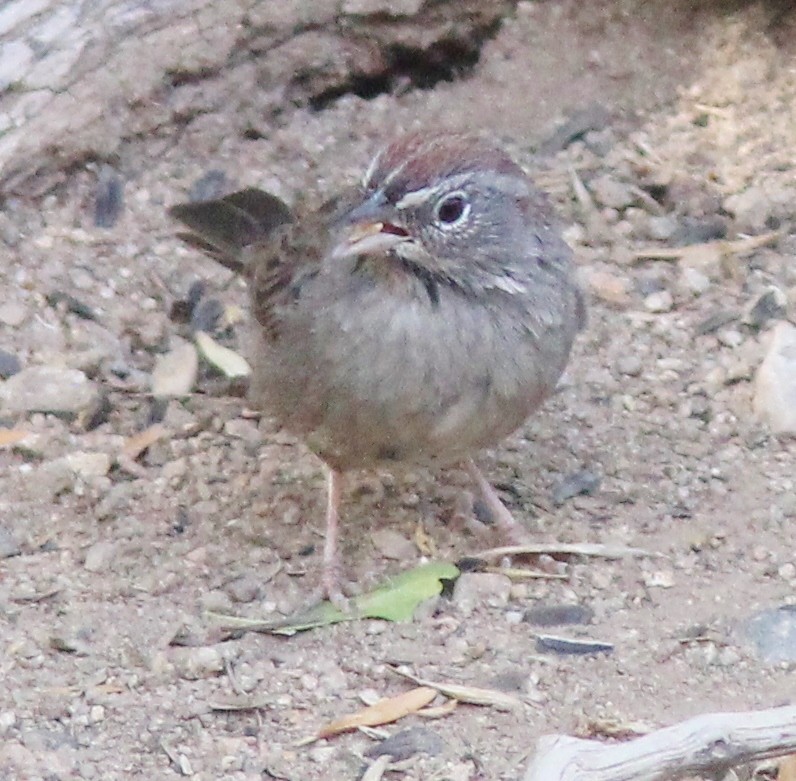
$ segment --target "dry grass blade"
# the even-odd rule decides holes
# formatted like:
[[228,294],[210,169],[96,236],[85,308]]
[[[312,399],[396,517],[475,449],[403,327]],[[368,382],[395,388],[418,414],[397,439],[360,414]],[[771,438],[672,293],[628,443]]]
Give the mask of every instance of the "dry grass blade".
[[124,444],[122,450],[122,455],[133,462],[153,444],[170,433],[168,429],[161,424],[157,423],[148,427],[142,431],[128,438]]
[[426,686],[420,686],[393,697],[383,699],[373,705],[354,713],[336,720],[326,725],[319,730],[317,737],[322,738],[328,737],[363,726],[376,726],[394,722],[405,716],[415,713],[430,703],[437,696],[437,689]]
[[679,260],[695,255],[702,257],[709,255],[714,255],[718,258],[730,255],[742,255],[747,254],[772,243],[780,237],[780,231],[773,231],[768,233],[735,240],[724,240],[714,241],[677,247],[663,247],[655,246],[643,248],[634,252],[632,256],[634,260]]
[[213,711],[230,712],[258,710],[272,704],[273,700],[270,696],[261,696],[236,695],[227,697],[218,698],[208,704]]
[[376,758],[361,777],[361,781],[381,781],[385,772],[391,761],[391,757],[387,754],[384,754]]
[[605,544],[591,543],[556,544],[547,544],[507,546],[489,549],[476,554],[473,558],[490,559],[520,555],[576,555],[614,559],[637,557],[661,558],[666,555],[639,548]]
[[569,578],[569,575],[562,573],[551,573],[535,570],[513,567],[486,566],[484,570],[485,572],[501,574],[506,576],[513,580],[544,579],[552,579],[565,580]]
[[523,704],[521,700],[511,695],[495,690],[446,682],[436,682],[421,678],[392,666],[390,669],[397,674],[414,682],[421,686],[432,688],[450,698],[469,704],[494,707],[500,710],[510,711],[522,708]]

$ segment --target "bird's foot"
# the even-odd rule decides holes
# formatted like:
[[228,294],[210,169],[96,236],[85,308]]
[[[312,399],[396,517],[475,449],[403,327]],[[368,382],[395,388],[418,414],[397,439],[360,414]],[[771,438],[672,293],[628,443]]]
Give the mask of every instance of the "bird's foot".
[[486,479],[473,461],[467,461],[467,467],[468,471],[477,485],[481,496],[482,505],[492,522],[496,530],[503,538],[507,542],[512,545],[524,545],[532,542],[532,537],[526,528],[519,522],[515,518],[502,501],[495,490]]

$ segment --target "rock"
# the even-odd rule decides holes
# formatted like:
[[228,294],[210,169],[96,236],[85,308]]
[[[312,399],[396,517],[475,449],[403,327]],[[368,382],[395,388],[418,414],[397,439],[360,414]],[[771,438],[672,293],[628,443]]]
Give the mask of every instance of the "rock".
[[618,181],[608,174],[604,174],[594,179],[590,184],[590,188],[597,202],[603,206],[616,209],[620,211],[635,203],[637,199],[631,188],[627,185]]
[[772,212],[772,204],[768,194],[762,186],[753,185],[741,193],[735,193],[724,199],[723,208],[728,212],[733,215],[744,229],[760,232],[765,230],[767,221]]
[[673,296],[666,290],[652,292],[644,298],[644,306],[646,310],[652,313],[663,313],[671,311],[674,305]]
[[157,396],[184,396],[190,394],[196,382],[198,371],[198,355],[196,347],[192,343],[182,340],[178,345],[168,352],[157,357],[151,380],[152,393]]
[[238,417],[227,420],[224,425],[224,434],[230,437],[243,440],[248,444],[257,445],[261,443],[263,438],[256,424],[250,420]]
[[784,605],[777,608],[764,610],[754,614],[746,619],[739,629],[741,636],[750,643],[755,653],[764,663],[771,664],[796,662],[796,605]]
[[109,472],[111,465],[111,458],[107,453],[99,452],[77,451],[64,456],[64,460],[79,478],[88,479],[104,476]]
[[374,531],[370,536],[376,548],[383,557],[395,560],[410,561],[416,557],[416,549],[412,542],[398,532],[392,529],[385,528]]
[[591,289],[598,298],[607,303],[618,305],[626,305],[630,299],[630,286],[626,278],[621,277],[613,273],[601,271],[594,271],[588,275],[588,282]]
[[634,377],[638,376],[642,373],[644,365],[640,357],[634,354],[628,354],[620,357],[617,362],[617,371],[622,375]]
[[600,476],[589,470],[579,470],[564,477],[556,486],[553,491],[552,500],[554,505],[559,506],[569,499],[581,495],[589,495],[593,493],[598,489],[601,482]]
[[0,559],[10,558],[21,554],[21,547],[15,535],[9,529],[4,526],[0,526]]
[[29,473],[27,491],[32,499],[43,501],[52,501],[61,494],[71,490],[74,484],[74,474],[72,470],[66,463],[64,459],[58,459],[42,464],[36,469]]
[[743,323],[755,329],[761,329],[771,320],[785,319],[788,307],[788,299],[784,292],[775,286],[769,286],[749,305],[742,318]]
[[736,329],[727,329],[720,331],[717,335],[717,340],[723,345],[733,349],[739,347],[743,342],[743,335]]
[[0,379],[6,379],[20,372],[21,370],[21,364],[18,358],[13,354],[2,349],[0,349]]
[[692,266],[685,266],[681,268],[679,279],[679,284],[682,290],[695,296],[699,296],[705,293],[710,288],[711,282],[710,278],[700,270]]
[[655,240],[666,241],[674,234],[678,227],[677,221],[674,217],[668,216],[650,216],[647,221],[647,233],[650,238]]
[[796,434],[796,327],[788,322],[780,322],[773,330],[768,350],[757,372],[753,405],[755,414],[769,425],[772,431],[777,434]]
[[196,680],[220,674],[224,669],[224,659],[219,650],[211,646],[176,649],[175,660],[175,665],[181,677],[192,680]]
[[0,305],[0,323],[15,328],[21,325],[27,319],[28,313],[28,309],[21,303],[17,301],[10,301]]
[[388,754],[393,762],[399,762],[404,761],[419,753],[435,756],[441,754],[445,747],[445,743],[437,733],[425,727],[417,726],[400,731],[367,749],[365,755],[372,758]]
[[545,627],[567,625],[585,625],[591,623],[594,618],[594,611],[589,607],[582,605],[535,605],[524,612],[522,620],[527,623],[537,626]]
[[100,572],[106,570],[114,558],[116,551],[116,547],[115,543],[108,541],[100,541],[89,547],[86,553],[84,564],[84,568],[91,572]]
[[0,388],[0,409],[7,414],[25,414],[33,412],[51,413],[58,415],[76,415],[96,402],[98,391],[96,385],[89,380],[83,372],[73,369],[66,369],[49,366],[35,366],[24,369],[5,381]]
[[505,607],[509,599],[511,588],[511,581],[507,576],[496,573],[464,573],[457,579],[453,593],[453,601],[463,613],[468,614],[480,606],[499,607]]

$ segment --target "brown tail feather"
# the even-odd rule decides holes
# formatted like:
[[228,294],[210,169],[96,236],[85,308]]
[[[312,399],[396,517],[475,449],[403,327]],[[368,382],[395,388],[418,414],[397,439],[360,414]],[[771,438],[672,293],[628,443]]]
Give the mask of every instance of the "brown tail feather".
[[220,199],[175,205],[169,209],[169,214],[189,228],[191,232],[182,232],[177,235],[189,244],[205,253],[226,267],[237,272],[243,271],[240,255],[244,248],[260,241],[279,226],[292,222],[290,210],[282,201],[274,196],[254,188],[248,188]]

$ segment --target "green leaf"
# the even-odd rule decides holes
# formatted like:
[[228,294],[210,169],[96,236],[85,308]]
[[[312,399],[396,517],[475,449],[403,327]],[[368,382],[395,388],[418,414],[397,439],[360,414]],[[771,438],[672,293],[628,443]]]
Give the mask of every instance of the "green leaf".
[[370,618],[394,621],[410,621],[420,604],[440,594],[443,588],[443,581],[456,579],[460,573],[454,564],[443,562],[430,562],[393,577],[372,592],[358,596],[352,600],[348,611],[342,611],[327,600],[291,617],[275,622],[260,621],[215,614],[208,615],[220,621],[223,629],[235,631],[239,630],[288,635],[314,628],[342,622]]

